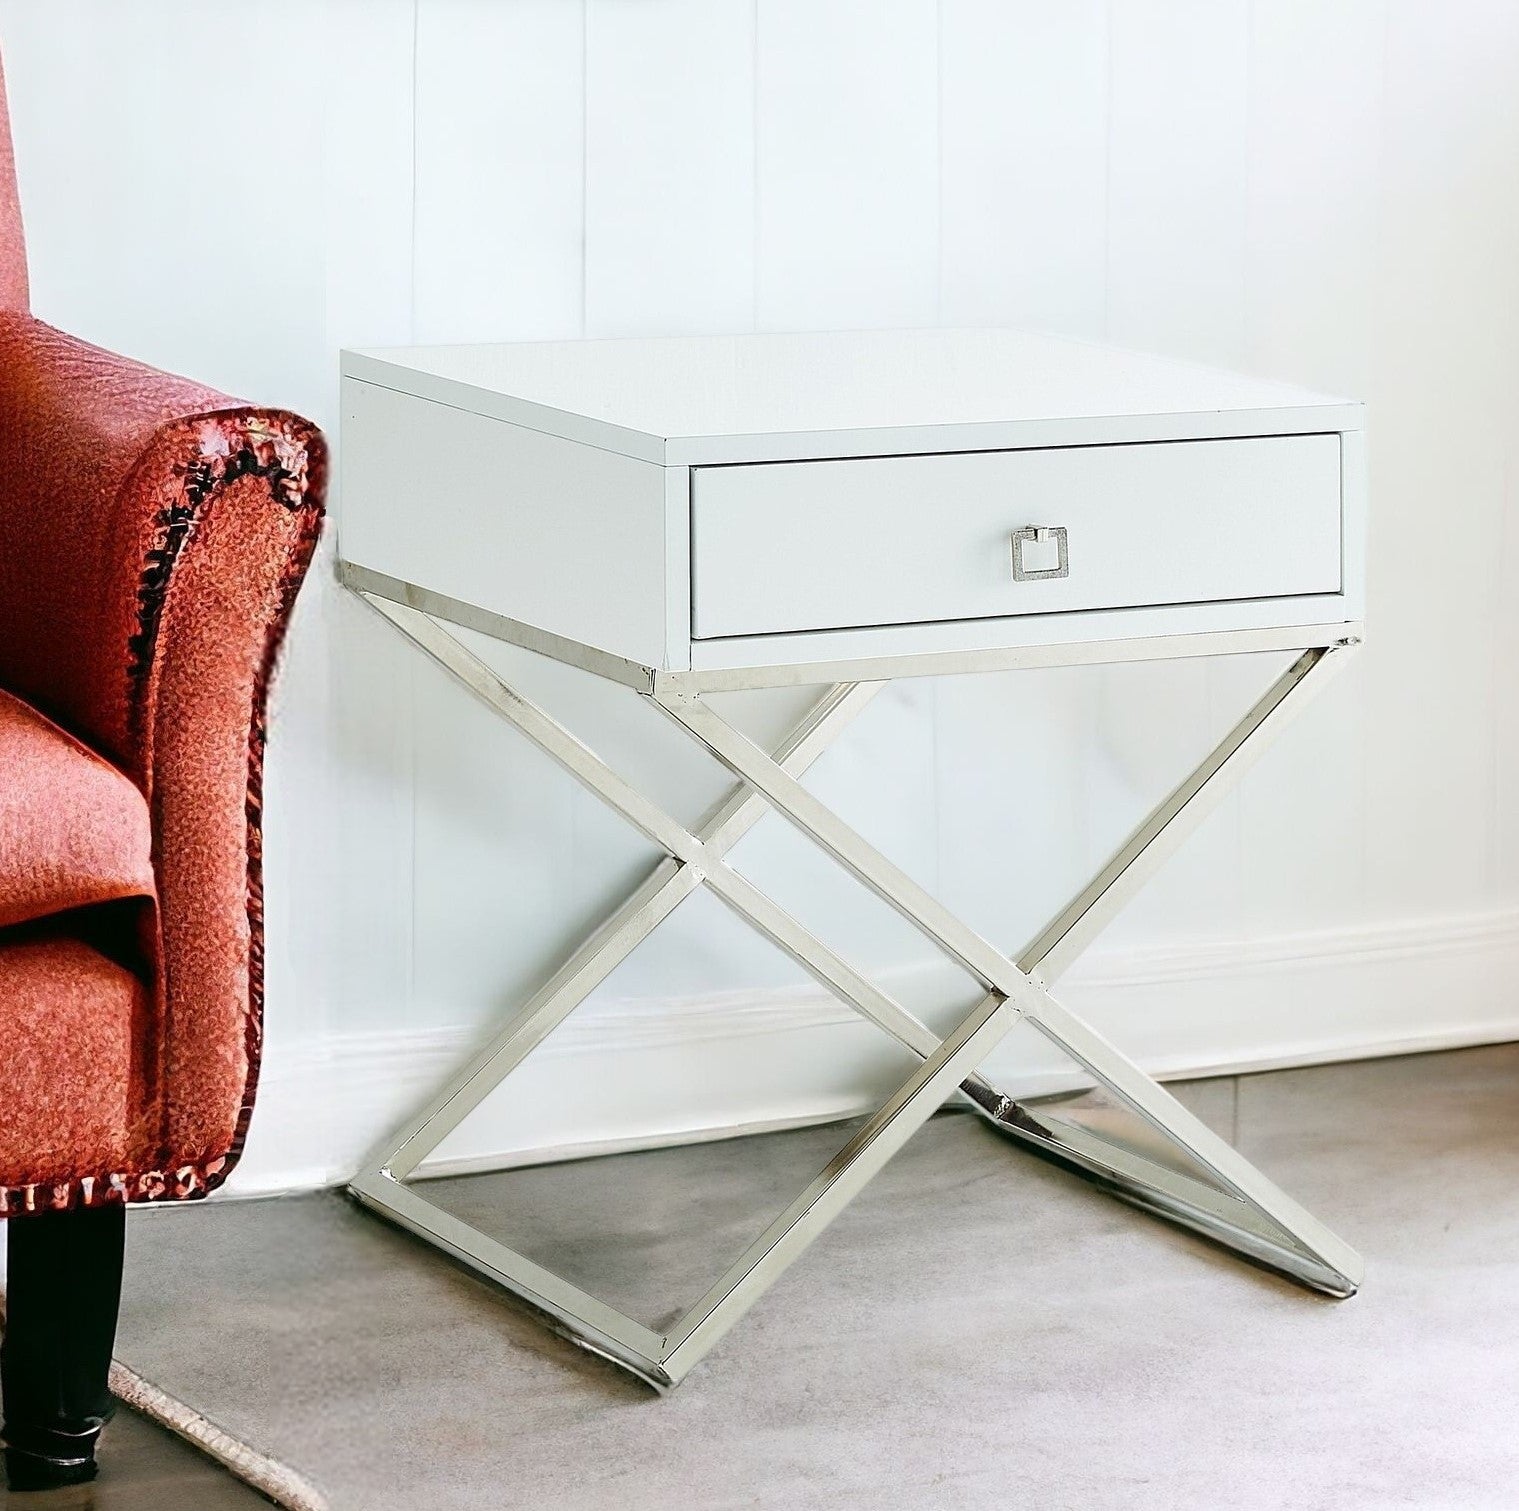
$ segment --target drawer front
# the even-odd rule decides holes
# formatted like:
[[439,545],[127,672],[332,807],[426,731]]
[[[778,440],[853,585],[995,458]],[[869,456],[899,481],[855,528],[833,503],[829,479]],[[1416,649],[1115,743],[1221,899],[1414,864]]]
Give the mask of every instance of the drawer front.
[[1333,593],[1341,587],[1341,471],[1339,435],[1311,435],[696,468],[692,491],[693,637],[702,638]]

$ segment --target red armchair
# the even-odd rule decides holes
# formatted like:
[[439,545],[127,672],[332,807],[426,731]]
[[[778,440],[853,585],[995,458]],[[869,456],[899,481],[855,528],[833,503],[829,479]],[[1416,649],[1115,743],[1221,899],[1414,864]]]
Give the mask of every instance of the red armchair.
[[0,1217],[10,1218],[7,1331],[0,1357],[6,1455],[13,1486],[87,1479],[110,1398],[105,1386],[119,1293],[125,1203],[203,1197],[225,1178],[239,1154],[252,1105],[260,1051],[262,957],[260,811],[265,699],[273,660],[320,530],[326,451],[319,431],[293,414],[256,408],[94,348],[33,319],[2,74],[0,78]]

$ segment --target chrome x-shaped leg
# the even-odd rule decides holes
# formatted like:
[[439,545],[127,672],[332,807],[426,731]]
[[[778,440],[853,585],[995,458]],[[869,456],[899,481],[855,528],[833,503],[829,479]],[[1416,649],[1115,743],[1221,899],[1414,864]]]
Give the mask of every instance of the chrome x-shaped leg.
[[[1360,1258],[1139,1069],[1050,995],[1050,984],[1204,815],[1344,653],[1332,647],[1305,651],[1174,793],[1153,811],[1088,886],[1013,960],[974,932],[806,790],[798,779],[883,684],[863,681],[832,686],[773,754],[751,743],[681,678],[652,675],[643,694],[741,780],[741,786],[693,833],[662,811],[541,709],[517,693],[434,618],[404,604],[371,595],[369,601],[421,648],[664,851],[668,856],[352,1183],[358,1199],[443,1248],[529,1302],[573,1338],[663,1389],[677,1384],[906,1141],[958,1088],[995,1127],[1097,1181],[1123,1199],[1170,1219],[1330,1296],[1349,1296],[1360,1282]],[[667,1333],[657,1333],[441,1209],[406,1182],[422,1161],[681,903],[703,885],[846,1003],[917,1055],[922,1062],[809,1185]],[[942,1039],[728,865],[723,857],[769,808],[780,813],[979,982],[986,993],[960,1025]],[[1061,1099],[1014,1100],[976,1074],[996,1043],[1021,1019],[1058,1047],[1146,1128],[1149,1138],[1126,1139]]]

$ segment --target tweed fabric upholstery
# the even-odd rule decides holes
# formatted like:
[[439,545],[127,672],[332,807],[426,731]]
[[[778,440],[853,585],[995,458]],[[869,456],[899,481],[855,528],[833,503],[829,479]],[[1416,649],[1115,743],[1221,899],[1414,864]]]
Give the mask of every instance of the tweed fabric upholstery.
[[[133,780],[147,801],[159,924],[154,1023],[135,1070],[156,1104],[153,1148],[114,1184],[54,1186],[51,1204],[106,1198],[124,1188],[136,1199],[203,1194],[225,1178],[240,1148],[252,1106],[261,1042],[262,945],[261,800],[265,702],[272,661],[320,530],[326,451],[317,429],[288,413],[239,407],[220,395],[88,346],[25,316],[0,314],[0,683],[107,756]],[[0,1190],[0,1211],[34,1205],[36,1197]],[[96,1172],[103,1150],[80,1148],[78,1169]],[[0,1105],[10,1095],[0,1056]]]
[[11,136],[9,125],[3,63],[0,63],[0,309],[24,310],[29,309],[28,275]]
[[0,1028],[4,1042],[3,1115],[0,1119],[0,1184],[6,1215],[60,1205],[58,1192],[91,1204],[129,1198],[134,1172],[151,1163],[157,1136],[152,1100],[143,1096],[142,1054],[151,1032],[151,986],[138,975],[61,927],[14,930],[0,945]]
[[[83,1203],[202,1196],[225,1178],[243,1144],[256,1086],[262,1023],[261,797],[267,690],[276,653],[321,530],[326,448],[317,428],[289,412],[258,408],[96,348],[33,319],[25,309],[24,258],[0,107],[0,687],[115,766],[142,798],[157,905],[143,904],[140,949],[102,945],[97,907],[57,915],[51,924],[0,926],[0,1104],[0,1214]],[[33,1108],[59,1131],[28,1146],[12,1128],[12,1108]]]
[[63,912],[132,897],[152,897],[155,893],[148,806],[141,792],[124,774],[19,700],[0,690],[0,930]]

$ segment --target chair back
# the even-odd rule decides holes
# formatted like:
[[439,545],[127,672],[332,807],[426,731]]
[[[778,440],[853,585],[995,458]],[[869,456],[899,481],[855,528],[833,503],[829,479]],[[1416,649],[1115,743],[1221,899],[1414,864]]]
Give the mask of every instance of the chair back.
[[0,311],[26,311],[29,307],[28,271],[6,97],[3,62],[0,60]]

